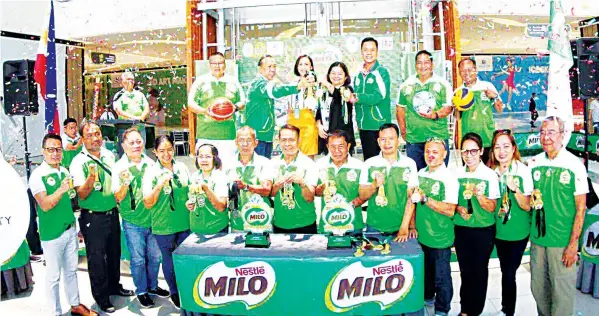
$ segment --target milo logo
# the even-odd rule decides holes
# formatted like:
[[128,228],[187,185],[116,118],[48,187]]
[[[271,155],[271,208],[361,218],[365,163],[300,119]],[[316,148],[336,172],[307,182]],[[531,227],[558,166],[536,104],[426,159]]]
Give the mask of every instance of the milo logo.
[[345,267],[332,279],[327,287],[325,295],[325,304],[330,311],[337,313],[341,313],[346,312],[361,305],[371,302],[377,302],[381,310],[385,310],[404,297],[414,283],[414,273],[413,268],[410,262],[404,259],[394,259],[373,267],[364,267],[361,262],[355,262]]
[[590,225],[583,233],[583,239],[582,250],[583,256],[585,255],[591,257],[595,257],[595,258],[599,257],[599,221],[597,221]]
[[526,143],[526,147],[529,148],[530,148],[534,146],[540,146],[540,138],[539,134],[532,134],[528,136]]
[[352,222],[353,218],[352,214],[348,211],[344,209],[334,209],[329,211],[326,218],[327,223],[331,225],[332,226],[345,226]]
[[200,273],[194,285],[194,291],[193,295],[196,303],[203,308],[216,308],[225,306],[234,302],[239,302],[245,305],[246,311],[255,308],[265,303],[271,297],[275,290],[276,284],[276,277],[275,272],[271,265],[263,261],[255,261],[236,267],[227,267],[223,261],[221,261],[207,267],[204,271]]
[[253,208],[245,212],[245,221],[249,224],[255,226],[262,226],[268,224],[270,221],[270,216],[266,210],[261,209],[257,208]]

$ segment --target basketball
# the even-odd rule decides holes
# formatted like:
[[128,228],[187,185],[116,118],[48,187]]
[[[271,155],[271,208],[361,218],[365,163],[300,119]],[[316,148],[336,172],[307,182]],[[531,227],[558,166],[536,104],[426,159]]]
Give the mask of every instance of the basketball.
[[207,109],[210,116],[214,119],[218,121],[222,121],[231,118],[235,111],[235,107],[232,102],[228,98],[221,97],[214,100],[212,104]]
[[466,88],[461,88],[457,90],[456,90],[452,99],[452,101],[457,110],[461,111],[465,111],[469,110],[472,106],[474,102],[474,97],[473,93]]

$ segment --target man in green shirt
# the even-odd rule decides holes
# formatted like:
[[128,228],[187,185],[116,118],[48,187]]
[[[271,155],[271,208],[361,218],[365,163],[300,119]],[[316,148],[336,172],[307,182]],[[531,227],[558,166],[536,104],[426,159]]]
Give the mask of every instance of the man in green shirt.
[[[335,130],[328,134],[327,143],[328,155],[319,159],[316,163],[319,171],[318,185],[315,190],[316,196],[332,195],[337,194],[344,198],[354,209],[354,231],[361,234],[364,224],[361,206],[365,201],[359,198],[359,182],[360,176],[363,166],[363,162],[355,158],[349,156],[350,145],[349,140],[349,136],[344,130]],[[324,220],[321,215],[319,223],[319,233],[324,233]],[[321,199],[321,211],[326,207],[326,196]]]
[[449,170],[443,162],[448,153],[445,146],[445,140],[440,138],[433,138],[425,143],[424,150],[424,156],[427,166],[418,172],[419,186],[411,195],[411,200],[416,203],[416,222],[415,226],[417,234],[410,228],[411,236],[416,235],[424,253],[425,275],[425,305],[434,306],[436,315],[445,315],[449,313],[453,291],[450,263],[452,246],[454,241],[454,229],[453,218],[458,200],[458,181],[456,175]]
[[495,128],[493,112],[493,108],[500,114],[503,109],[503,104],[499,95],[492,83],[480,80],[477,75],[477,68],[475,59],[466,58],[460,61],[458,65],[458,71],[464,83],[456,89],[467,89],[473,93],[473,105],[466,111],[461,112],[457,111],[460,124],[460,138],[470,132],[476,133],[482,138],[483,144],[483,151],[482,162],[487,164],[491,151],[491,147],[493,135]]
[[[258,142],[256,139],[256,133],[250,126],[243,126],[237,132],[235,141],[238,152],[237,158],[224,169],[230,184],[236,183],[238,190],[238,198],[236,207],[231,207],[232,213],[230,217],[231,232],[240,232],[244,230],[244,223],[240,212],[253,196],[257,195],[271,208],[270,193],[272,188],[273,170],[270,160],[254,152]],[[231,204],[236,202],[230,199]]]
[[410,158],[400,153],[398,149],[399,145],[399,127],[392,123],[382,124],[379,130],[378,144],[381,149],[381,154],[366,160],[360,176],[360,199],[368,200],[367,215],[367,231],[377,231],[384,234],[395,235],[402,241],[407,241],[409,225],[413,211],[413,205],[408,194],[408,190],[418,186],[418,180],[415,162]]
[[189,109],[197,115],[196,124],[196,149],[203,144],[212,144],[218,149],[219,155],[223,159],[228,160],[235,155],[235,116],[225,120],[216,120],[208,110],[211,105],[223,98],[227,99],[232,102],[237,110],[241,110],[245,107],[246,99],[243,89],[237,79],[225,73],[226,69],[226,63],[224,55],[220,51],[212,54],[209,58],[210,73],[197,77],[190,89],[188,96],[188,103]]
[[356,110],[356,117],[363,151],[364,161],[379,154],[380,150],[377,144],[378,132],[380,126],[391,121],[390,103],[391,105],[390,92],[391,80],[388,70],[377,62],[378,54],[378,41],[371,37],[367,37],[362,40],[361,45],[361,52],[364,63],[362,71],[354,77],[354,93],[357,99],[354,105]]
[[150,112],[149,104],[143,93],[137,90],[134,90],[135,80],[133,73],[127,71],[121,74],[121,81],[123,89],[116,93],[113,99],[113,107],[117,113],[120,119],[145,121]]
[[[403,139],[407,142],[406,147],[406,154],[416,162],[418,170],[426,167],[424,155],[424,146],[428,137],[436,137],[444,140],[447,148],[449,136],[448,123],[448,117],[452,112],[453,108],[451,99],[452,91],[450,84],[443,78],[433,73],[433,58],[430,52],[423,50],[416,53],[416,74],[409,77],[399,88],[396,115]],[[449,155],[446,155],[445,164],[449,163]]]
[[258,141],[258,145],[255,150],[257,154],[270,159],[272,154],[272,146],[275,124],[274,99],[280,98],[298,93],[304,88],[311,87],[315,85],[313,77],[305,77],[300,80],[298,84],[284,85],[286,84],[276,84],[274,80],[276,76],[277,66],[275,59],[270,55],[266,55],[261,57],[258,63],[258,74],[250,86],[248,93],[248,102],[245,111],[245,123],[256,131],[256,136]]
[[282,155],[272,160],[276,175],[272,190],[272,194],[275,198],[273,232],[278,233],[316,234],[317,230],[314,200],[315,187],[318,179],[318,170],[314,161],[299,151],[299,129],[293,125],[285,124],[279,131],[279,141],[282,151]]
[[61,164],[67,169],[69,169],[71,162],[76,155],[81,151],[81,144],[82,146],[81,138],[78,134],[78,125],[77,121],[73,118],[69,117],[63,122],[63,126],[64,132],[61,136],[63,148],[63,156]]
[[63,149],[61,137],[53,134],[48,134],[43,139],[42,143],[44,162],[32,172],[29,182],[30,188],[38,204],[39,229],[41,242],[46,260],[46,290],[50,307],[54,315],[62,315],[59,290],[59,281],[62,276],[68,301],[71,307],[71,314],[90,315],[91,311],[80,302],[77,278],[78,262],[78,246],[77,233],[75,227],[75,219],[68,191],[72,190],[70,173],[60,163],[63,158]]
[[98,305],[103,311],[111,313],[116,310],[110,301],[110,295],[133,296],[133,291],[124,289],[119,283],[120,276],[121,234],[118,211],[116,207],[116,201],[111,188],[112,175],[111,170],[115,162],[115,156],[103,146],[103,140],[100,128],[94,121],[88,121],[80,125],[80,133],[84,145],[81,152],[73,159],[70,169],[78,196],[81,209],[81,215],[79,219],[79,225],[85,241],[92,294]]
[[534,189],[532,193],[531,206],[533,212],[531,230],[531,289],[536,302],[539,315],[572,315],[574,311],[578,243],[582,228],[586,206],[586,195],[589,191],[586,171],[581,160],[566,150],[564,142],[564,121],[557,117],[548,117],[543,121],[540,132],[540,139],[544,152],[532,158],[529,163],[532,173]]
[[157,243],[151,231],[151,224],[150,211],[146,209],[143,202],[142,179],[147,169],[153,166],[154,162],[143,154],[144,142],[138,130],[134,127],[125,131],[122,138],[122,145],[125,153],[112,169],[115,178],[111,185],[111,189],[114,194],[122,220],[122,225],[127,247],[131,256],[130,268],[134,284],[136,288],[135,293],[142,307],[154,307],[154,302],[149,294],[161,297],[168,297],[170,293],[158,286],[158,274],[160,266],[161,254]]

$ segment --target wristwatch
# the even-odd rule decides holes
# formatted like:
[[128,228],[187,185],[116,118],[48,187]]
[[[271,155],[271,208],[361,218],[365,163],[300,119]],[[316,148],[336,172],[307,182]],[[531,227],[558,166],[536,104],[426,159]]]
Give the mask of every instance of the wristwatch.
[[422,205],[426,204],[429,199],[428,196],[424,195],[421,201],[421,203]]

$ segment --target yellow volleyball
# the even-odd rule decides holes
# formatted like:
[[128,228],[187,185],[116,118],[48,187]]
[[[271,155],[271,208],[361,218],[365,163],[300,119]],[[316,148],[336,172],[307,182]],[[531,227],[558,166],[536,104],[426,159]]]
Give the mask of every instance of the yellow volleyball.
[[470,109],[474,103],[474,96],[472,92],[468,89],[464,87],[461,88],[456,90],[452,99],[452,101],[457,110],[462,111],[466,111]]

